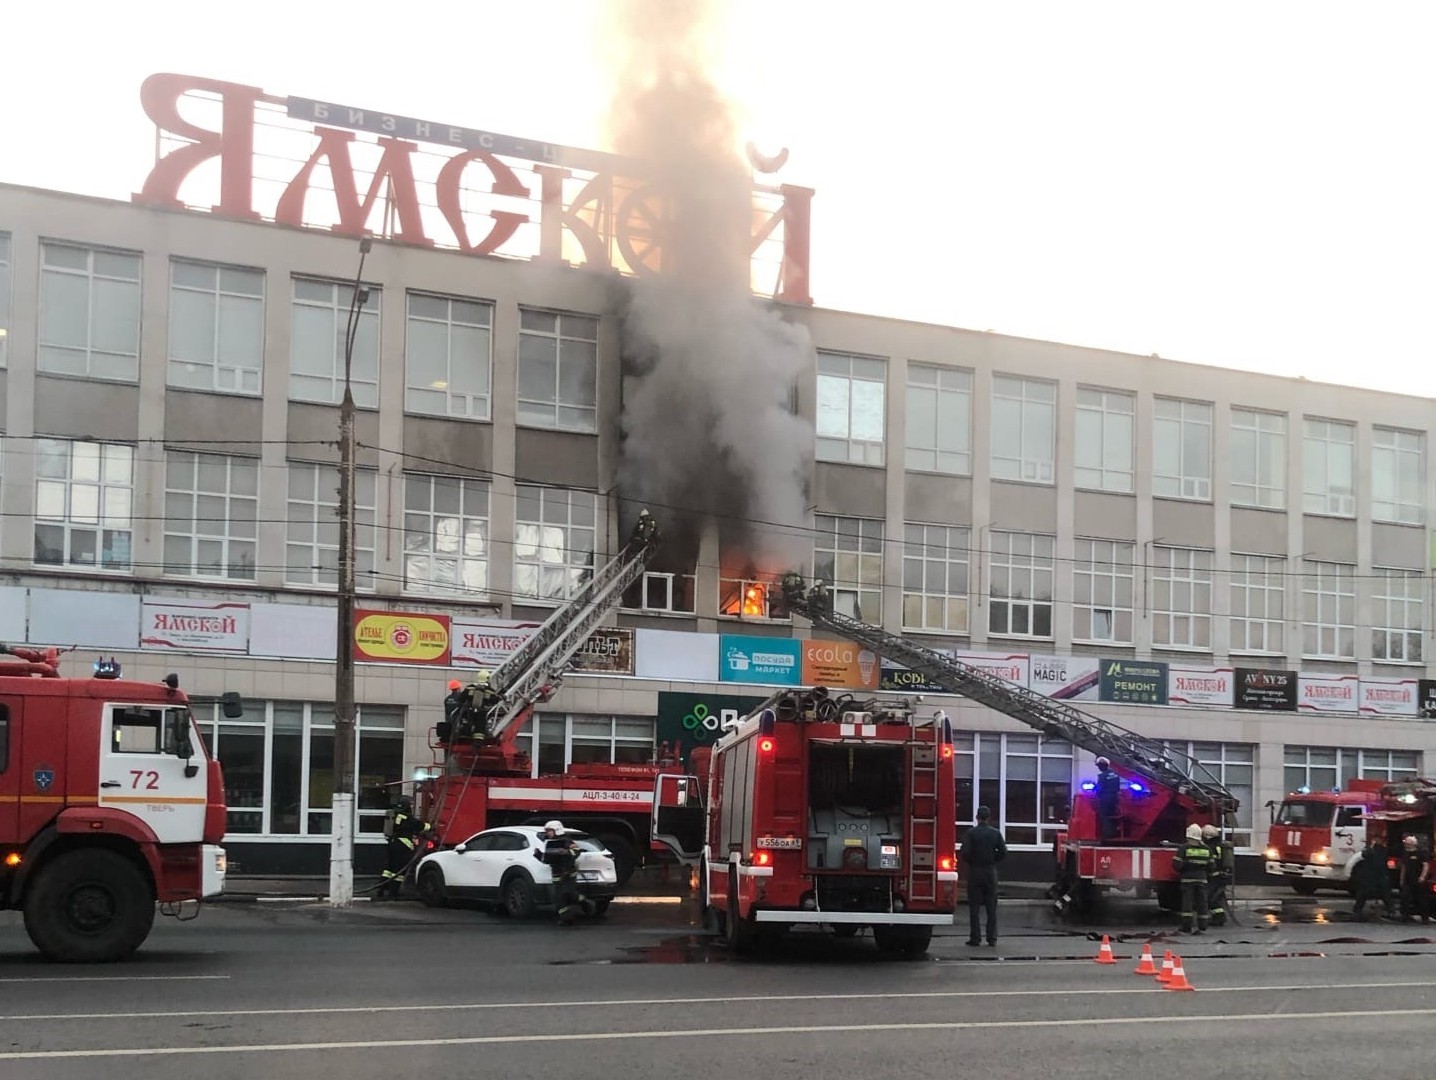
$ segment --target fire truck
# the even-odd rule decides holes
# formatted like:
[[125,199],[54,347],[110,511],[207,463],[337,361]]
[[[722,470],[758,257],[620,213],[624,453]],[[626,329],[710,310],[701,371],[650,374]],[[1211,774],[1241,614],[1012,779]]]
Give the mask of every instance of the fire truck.
[[573,764],[562,774],[533,776],[529,755],[516,746],[516,737],[537,706],[550,700],[585,642],[619,604],[625,591],[641,578],[658,542],[656,532],[636,531],[619,554],[596,573],[571,601],[561,606],[486,679],[460,688],[429,740],[434,759],[426,777],[415,782],[417,812],[431,826],[432,846],[451,846],[484,829],[506,825],[539,823],[557,817],[596,836],[612,853],[621,882],[627,879],[650,847],[650,823],[655,781],[668,759],[662,749],[655,764]]
[[1265,853],[1265,873],[1283,878],[1299,894],[1312,895],[1320,888],[1350,889],[1350,861],[1365,847],[1367,815],[1382,806],[1383,781],[1352,779],[1345,790],[1313,792],[1303,788],[1286,796],[1273,810]]
[[777,692],[709,747],[693,751],[694,776],[661,776],[655,803],[654,836],[697,867],[701,908],[706,927],[725,936],[736,953],[750,952],[795,925],[824,925],[843,937],[869,926],[879,951],[913,957],[928,950],[934,926],[951,924],[956,907],[955,781],[951,727],[942,713],[920,718],[909,700],[860,700],[820,688]]
[[[220,844],[227,819],[220,763],[209,758],[175,674],[158,683],[124,680],[114,660],[96,662],[92,678],[61,678],[58,650],[0,645],[0,653],[19,662],[0,662],[0,908],[20,909],[30,941],[49,959],[66,962],[107,962],[129,957],[148,937],[156,912],[179,916],[183,905],[222,893],[227,860]],[[242,715],[239,695],[227,694],[220,700],[226,717]]]
[[1049,895],[1059,913],[1086,913],[1109,892],[1117,891],[1155,900],[1164,908],[1176,910],[1180,899],[1179,875],[1171,865],[1189,824],[1212,824],[1225,831],[1234,827],[1238,800],[1202,765],[1183,752],[1005,680],[993,674],[836,611],[820,585],[806,592],[801,574],[790,572],[782,578],[782,606],[814,623],[902,665],[945,693],[963,696],[1029,726],[1046,737],[1064,740],[1098,757],[1106,757],[1121,778],[1116,837],[1101,835],[1095,781],[1082,782],[1074,796],[1066,830],[1058,834],[1054,847],[1055,879]]
[[[1406,836],[1416,836],[1418,848],[1429,862],[1436,851],[1436,781],[1424,778],[1383,784],[1380,790],[1380,804],[1366,812],[1367,833],[1372,840],[1385,846],[1393,890],[1399,886],[1399,863],[1403,850],[1403,841]],[[1428,873],[1424,904],[1428,913],[1436,910],[1436,874]]]

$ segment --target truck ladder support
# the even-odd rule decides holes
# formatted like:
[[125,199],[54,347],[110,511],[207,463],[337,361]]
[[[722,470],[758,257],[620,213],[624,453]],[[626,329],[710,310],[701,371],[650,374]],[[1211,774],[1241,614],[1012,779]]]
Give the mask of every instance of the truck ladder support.
[[1223,819],[1235,813],[1239,801],[1202,765],[1188,755],[1109,722],[903,638],[831,610],[828,605],[787,584],[784,600],[791,611],[914,671],[949,693],[960,695],[1010,717],[1051,738],[1063,739],[1136,774],[1160,783]]

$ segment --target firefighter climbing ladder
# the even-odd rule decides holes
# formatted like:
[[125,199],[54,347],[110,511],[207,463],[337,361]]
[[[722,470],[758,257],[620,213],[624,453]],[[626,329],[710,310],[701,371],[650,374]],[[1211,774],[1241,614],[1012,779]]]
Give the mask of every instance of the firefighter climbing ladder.
[[1194,804],[1224,818],[1235,813],[1238,800],[1204,766],[1186,754],[1087,713],[898,636],[829,609],[803,595],[800,588],[785,587],[785,600],[790,610],[919,674],[948,693],[960,695],[1028,725],[1046,736],[1067,741],[1187,797]]

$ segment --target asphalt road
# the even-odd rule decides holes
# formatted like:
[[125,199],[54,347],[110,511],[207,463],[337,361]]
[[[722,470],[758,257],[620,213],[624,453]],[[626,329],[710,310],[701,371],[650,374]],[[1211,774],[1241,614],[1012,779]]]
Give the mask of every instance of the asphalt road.
[[560,929],[543,920],[520,924],[471,911],[432,912],[404,903],[360,905],[342,914],[316,904],[217,905],[187,925],[164,919],[134,962],[100,967],[51,966],[35,959],[14,915],[0,915],[0,1078],[304,1079],[408,1076],[534,1078],[562,1077],[879,1079],[980,1075],[986,1080],[1056,1076],[1066,1080],[1157,1074],[1188,1078],[1380,1076],[1387,1080],[1430,1075],[1431,1026],[1436,1022],[1436,941],[1420,926],[1340,923],[1335,914],[1244,912],[1241,926],[1178,942],[1195,993],[1168,992],[1131,973],[1140,944],[1154,929],[1114,931],[1118,965],[1096,965],[1096,943],[1055,923],[1037,904],[1004,909],[1004,937],[996,949],[965,947],[965,933],[944,933],[924,961],[880,960],[867,939],[838,942],[803,935],[762,961],[738,961],[693,930],[686,906],[658,903],[616,905],[603,922]]

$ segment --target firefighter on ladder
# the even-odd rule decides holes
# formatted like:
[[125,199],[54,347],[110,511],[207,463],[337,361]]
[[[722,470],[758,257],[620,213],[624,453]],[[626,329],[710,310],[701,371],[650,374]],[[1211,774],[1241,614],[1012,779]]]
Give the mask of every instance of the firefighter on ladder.
[[1202,827],[1193,823],[1186,831],[1186,839],[1176,854],[1173,865],[1180,874],[1181,896],[1181,932],[1202,934],[1207,928],[1209,875],[1212,859],[1212,852],[1203,839]]
[[404,796],[385,821],[385,833],[387,840],[386,865],[381,874],[381,882],[376,892],[376,898],[398,897],[408,868],[413,859],[419,838],[429,831],[430,826],[414,816],[412,802],[408,796]]
[[1230,842],[1222,838],[1220,831],[1216,826],[1209,824],[1202,828],[1202,837],[1211,851],[1208,894],[1208,913],[1212,927],[1220,927],[1225,924],[1227,916],[1227,897],[1234,873],[1234,849]]
[[657,542],[658,535],[656,522],[650,514],[647,508],[642,508],[631,534],[632,541],[643,545],[649,545]]

